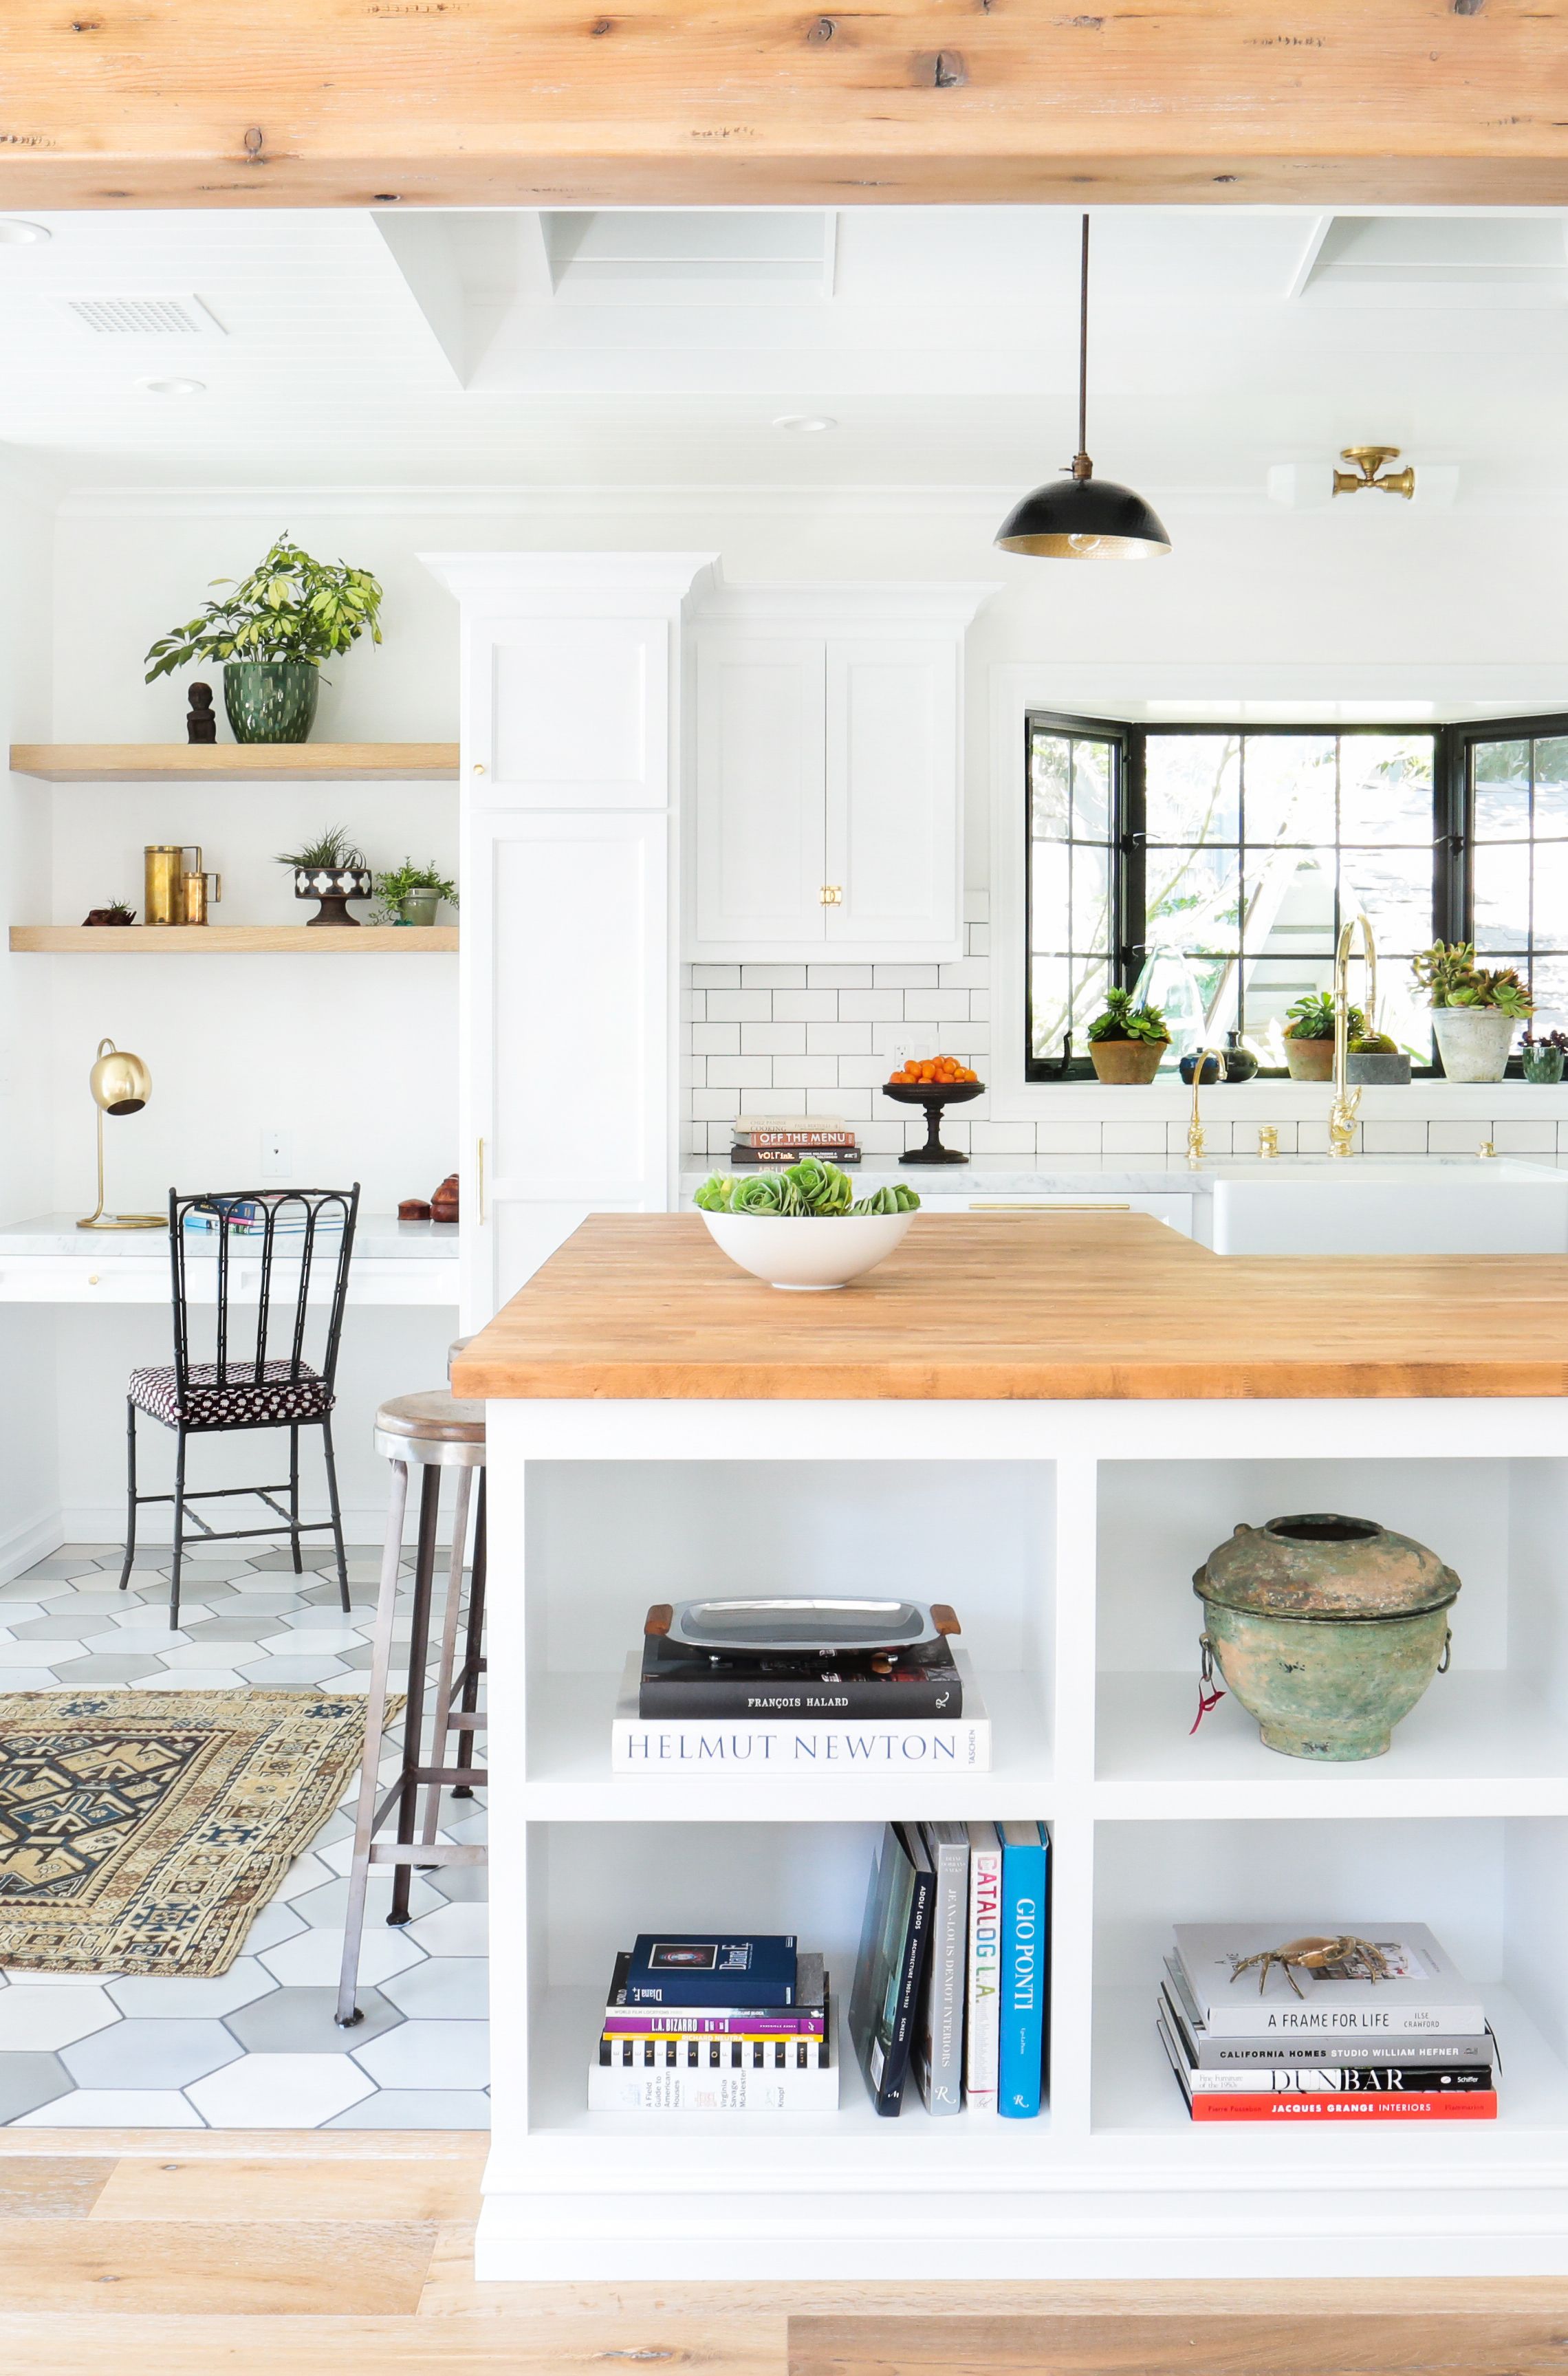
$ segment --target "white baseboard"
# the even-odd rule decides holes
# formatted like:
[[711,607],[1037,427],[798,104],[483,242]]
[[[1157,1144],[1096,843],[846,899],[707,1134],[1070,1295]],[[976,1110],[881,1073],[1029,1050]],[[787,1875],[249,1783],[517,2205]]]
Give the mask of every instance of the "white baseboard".
[[72,1538],[65,1533],[62,1513],[57,1508],[44,1515],[11,1527],[0,1535],[0,1582],[8,1582]]

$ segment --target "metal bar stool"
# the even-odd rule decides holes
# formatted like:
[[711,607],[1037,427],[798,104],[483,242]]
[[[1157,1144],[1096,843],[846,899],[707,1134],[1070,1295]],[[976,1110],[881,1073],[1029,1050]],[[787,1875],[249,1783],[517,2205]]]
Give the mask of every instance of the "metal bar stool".
[[[484,1846],[436,1842],[442,1788],[466,1799],[488,1778],[472,1762],[472,1739],[484,1726],[478,1712],[486,1576],[484,1407],[438,1390],[396,1398],[380,1407],[374,1424],[374,1447],[392,1463],[392,1490],[379,1589],[341,1971],[336,2021],[346,2028],[362,2018],[355,2002],[370,1866],[391,1863],[395,1872],[390,1924],[408,1922],[411,1869],[441,1864],[477,1865],[487,1861]],[[400,1558],[410,1469],[421,1469],[421,1495],[399,1774],[377,1804],[378,1775],[396,1620]],[[423,1760],[426,1678],[430,1646],[441,1475],[454,1469],[457,1489],[438,1672],[431,1716],[430,1763]],[[479,1476],[472,1574],[460,1665],[457,1653],[470,1489],[475,1469]],[[376,1837],[395,1810],[398,1817],[395,1840]],[[447,1742],[457,1736],[457,1763],[446,1764]],[[422,1827],[419,1824],[419,1793],[426,1791]]]

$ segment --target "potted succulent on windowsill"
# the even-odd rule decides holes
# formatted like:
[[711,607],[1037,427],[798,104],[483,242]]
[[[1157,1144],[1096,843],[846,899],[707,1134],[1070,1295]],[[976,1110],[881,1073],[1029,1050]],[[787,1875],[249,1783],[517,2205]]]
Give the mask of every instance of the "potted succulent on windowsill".
[[294,853],[279,853],[276,861],[293,868],[295,897],[319,899],[318,912],[306,921],[308,925],[358,926],[361,921],[348,914],[346,902],[350,898],[366,898],[373,895],[374,876],[362,855],[340,826],[333,826]]
[[1460,1083],[1492,1083],[1503,1079],[1516,1023],[1528,1020],[1535,1010],[1528,992],[1513,968],[1488,969],[1476,967],[1473,944],[1437,943],[1412,959],[1413,975],[1429,995],[1433,1013],[1433,1029],[1445,1077]]
[[1563,1078],[1564,1061],[1568,1054],[1568,1037],[1557,1029],[1537,1038],[1527,1028],[1523,1037],[1521,1053],[1524,1079],[1533,1084],[1551,1086],[1560,1084]]
[[456,885],[439,872],[433,861],[422,868],[407,858],[400,866],[375,877],[375,887],[379,902],[375,921],[412,926],[434,926],[440,903],[444,900],[456,909],[459,902]]
[[[1289,1075],[1294,1080],[1330,1081],[1334,1069],[1335,1012],[1332,993],[1322,992],[1303,994],[1289,1010],[1289,1019],[1283,1035]],[[1359,1007],[1349,1006],[1347,1011],[1347,1028],[1352,1043],[1367,1032],[1366,1017]]]
[[1157,1006],[1133,1004],[1133,993],[1123,987],[1107,991],[1106,1006],[1088,1027],[1089,1053],[1099,1080],[1109,1085],[1144,1085],[1152,1082],[1170,1040],[1165,1016]]
[[344,564],[324,564],[281,537],[256,568],[241,580],[216,579],[210,582],[233,588],[227,597],[208,602],[200,615],[154,641],[148,652],[147,683],[197,661],[222,661],[225,708],[236,742],[254,743],[306,742],[316,708],[322,661],[348,649],[366,631],[376,644],[382,640],[377,619],[383,590],[374,575]]
[[1349,1037],[1346,1076],[1351,1086],[1408,1086],[1410,1079],[1410,1055],[1387,1034],[1371,1030],[1363,1030]]

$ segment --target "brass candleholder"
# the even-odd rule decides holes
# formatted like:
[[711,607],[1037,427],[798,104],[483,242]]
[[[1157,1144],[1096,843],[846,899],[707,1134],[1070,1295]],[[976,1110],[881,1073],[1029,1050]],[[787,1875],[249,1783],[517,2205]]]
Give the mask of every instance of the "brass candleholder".
[[151,1095],[150,1073],[143,1060],[131,1052],[118,1051],[111,1039],[100,1041],[97,1057],[89,1075],[89,1087],[97,1110],[97,1151],[98,1199],[94,1213],[77,1221],[77,1228],[93,1230],[164,1229],[167,1225],[166,1214],[105,1214],[104,1206],[103,1114],[121,1116],[140,1112]]

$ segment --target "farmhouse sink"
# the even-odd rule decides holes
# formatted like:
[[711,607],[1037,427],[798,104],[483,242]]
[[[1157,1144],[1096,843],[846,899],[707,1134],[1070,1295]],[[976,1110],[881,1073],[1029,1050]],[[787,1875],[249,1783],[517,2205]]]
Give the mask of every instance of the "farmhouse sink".
[[[1506,1158],[1415,1158],[1405,1161],[1309,1157],[1244,1164],[1204,1163],[1200,1176],[1208,1179],[1212,1248],[1219,1254],[1263,1255],[1358,1253],[1568,1253],[1568,1172]],[[1201,1227],[1202,1198],[1194,1208]]]

